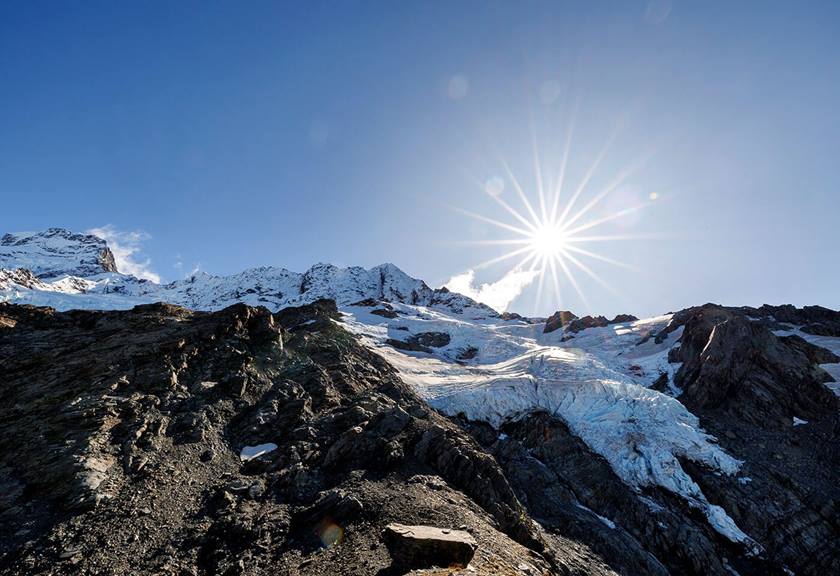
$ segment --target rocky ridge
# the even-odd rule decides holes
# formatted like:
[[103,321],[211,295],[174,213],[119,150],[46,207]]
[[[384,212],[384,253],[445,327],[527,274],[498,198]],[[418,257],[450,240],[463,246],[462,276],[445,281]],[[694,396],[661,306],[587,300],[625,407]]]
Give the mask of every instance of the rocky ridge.
[[59,310],[82,309],[129,309],[137,305],[162,301],[198,310],[219,310],[237,303],[266,307],[272,310],[309,303],[320,298],[330,298],[343,305],[367,299],[387,302],[392,301],[421,306],[442,306],[456,313],[479,317],[499,317],[494,310],[467,297],[442,288],[432,289],[422,281],[411,277],[392,264],[384,264],[367,269],[356,267],[341,268],[330,264],[316,264],[303,274],[276,267],[259,267],[228,276],[218,276],[200,272],[182,280],[161,284],[118,272],[112,254],[105,241],[95,236],[76,234],[56,227],[40,233],[6,234],[0,242],[0,300],[54,307]]

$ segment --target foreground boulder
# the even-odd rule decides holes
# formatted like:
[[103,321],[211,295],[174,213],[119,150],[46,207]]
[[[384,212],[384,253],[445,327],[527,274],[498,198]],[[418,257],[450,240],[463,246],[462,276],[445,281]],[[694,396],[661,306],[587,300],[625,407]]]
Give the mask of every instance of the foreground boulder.
[[386,526],[382,534],[382,538],[388,548],[393,560],[392,566],[395,572],[419,568],[440,567],[466,567],[474,555],[477,545],[475,539],[466,531],[426,526],[410,526],[394,523]]

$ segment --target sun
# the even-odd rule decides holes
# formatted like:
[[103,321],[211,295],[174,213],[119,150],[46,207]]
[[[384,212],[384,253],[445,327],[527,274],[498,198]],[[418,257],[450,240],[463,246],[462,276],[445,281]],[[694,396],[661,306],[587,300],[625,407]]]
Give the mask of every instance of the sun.
[[535,256],[543,258],[555,258],[561,256],[566,245],[566,237],[564,231],[558,226],[554,224],[543,224],[531,233],[530,238],[530,247]]
[[[500,221],[468,210],[454,209],[472,218],[491,224],[513,236],[508,238],[467,242],[469,244],[510,246],[512,250],[474,267],[480,269],[500,262],[517,258],[510,272],[520,271],[533,272],[531,277],[538,280],[534,310],[538,309],[546,292],[546,280],[550,280],[554,296],[553,305],[560,305],[562,284],[571,286],[587,309],[590,305],[573,272],[580,271],[613,294],[619,296],[615,288],[605,281],[582,260],[592,259],[627,268],[633,268],[584,247],[590,243],[651,237],[645,236],[592,234],[594,229],[648,206],[650,201],[631,206],[593,218],[593,209],[610,194],[624,184],[625,180],[642,164],[642,160],[633,163],[622,171],[603,188],[588,196],[589,185],[612,140],[612,136],[607,142],[575,188],[568,193],[563,193],[564,178],[571,140],[571,126],[565,140],[566,147],[555,179],[548,186],[544,185],[539,153],[533,138],[535,181],[534,202],[532,202],[506,162],[502,161],[506,177],[493,176],[481,186],[488,196],[503,208],[512,218],[507,221]],[[506,199],[511,195],[506,193],[507,184],[511,185],[522,207],[518,210]],[[659,196],[652,192],[648,197],[653,201]]]

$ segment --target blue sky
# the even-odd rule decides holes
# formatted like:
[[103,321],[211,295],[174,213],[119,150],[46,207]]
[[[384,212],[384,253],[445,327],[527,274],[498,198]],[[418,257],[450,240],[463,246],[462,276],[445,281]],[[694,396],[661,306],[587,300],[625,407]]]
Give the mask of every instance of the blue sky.
[[[368,266],[388,261],[435,286],[505,252],[507,247],[464,243],[509,238],[509,232],[451,209],[456,207],[510,223],[512,217],[483,190],[488,181],[504,183],[501,198],[523,214],[505,163],[535,204],[537,185],[532,142],[536,142],[545,187],[556,180],[572,110],[577,110],[560,206],[569,198],[607,141],[612,141],[574,209],[581,208],[629,165],[639,167],[581,219],[603,218],[642,203],[644,208],[588,231],[635,238],[580,245],[633,269],[593,259],[581,259],[610,289],[578,270],[573,272],[586,303],[564,276],[560,278],[560,299],[552,292],[537,302],[535,280],[510,307],[524,313],[548,313],[560,306],[579,312],[655,314],[709,301],[731,304],[791,303],[840,307],[838,144],[840,140],[840,38],[836,33],[840,4],[827,2],[656,2],[355,2],[327,3],[17,2],[0,4],[0,231],[34,230],[54,226],[85,230],[110,224],[116,231],[147,233],[138,255],[167,281],[198,267],[211,273],[232,273],[253,265],[278,265],[300,271],[319,261]],[[475,271],[476,282],[497,282],[517,263],[514,258]]]

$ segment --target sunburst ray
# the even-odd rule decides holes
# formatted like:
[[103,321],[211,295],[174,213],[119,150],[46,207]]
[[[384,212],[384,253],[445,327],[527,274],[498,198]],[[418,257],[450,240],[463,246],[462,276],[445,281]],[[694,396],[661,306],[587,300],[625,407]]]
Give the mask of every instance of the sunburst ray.
[[535,223],[539,223],[540,220],[518,181],[509,166],[507,162],[503,162],[505,171],[523,203]]
[[570,245],[566,245],[563,249],[564,254],[569,258],[568,251],[571,251],[598,260],[620,267],[636,271],[637,269],[630,265],[610,258],[591,251]]
[[510,231],[515,232],[523,236],[530,236],[531,232],[487,217],[481,215],[470,211],[455,207],[452,208],[452,209],[465,215],[480,221],[482,221]]
[[500,256],[483,262],[475,266],[476,269],[480,269],[488,267],[492,265],[509,259],[520,254],[527,252],[531,250],[531,246],[527,246],[507,253]]
[[606,185],[587,200],[583,197],[616,138],[620,126],[613,130],[570,196],[562,200],[575,125],[577,106],[573,107],[568,124],[559,168],[556,173],[556,181],[544,181],[542,160],[532,120],[531,131],[532,157],[535,189],[531,191],[532,203],[507,161],[501,158],[501,164],[524,211],[520,211],[498,195],[487,193],[512,217],[513,223],[497,220],[466,210],[456,209],[465,215],[517,235],[517,237],[467,242],[468,244],[509,246],[513,249],[477,265],[475,269],[485,268],[519,257],[509,272],[526,270],[535,274],[528,281],[537,280],[534,308],[536,313],[551,288],[556,305],[560,305],[564,286],[570,285],[587,311],[591,308],[586,293],[573,272],[581,273],[611,293],[621,297],[614,288],[582,260],[586,258],[631,270],[637,269],[622,262],[584,247],[587,243],[660,238],[665,237],[658,234],[635,235],[631,234],[583,234],[588,231],[650,206],[650,201],[593,218],[592,211],[609,195],[631,178],[650,156],[646,155],[622,170]]

